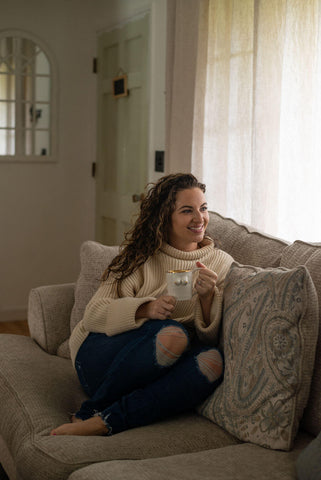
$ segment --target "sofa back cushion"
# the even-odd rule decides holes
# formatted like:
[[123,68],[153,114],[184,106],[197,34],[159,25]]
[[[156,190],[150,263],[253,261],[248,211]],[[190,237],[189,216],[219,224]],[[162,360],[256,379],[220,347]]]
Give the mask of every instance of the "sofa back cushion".
[[210,220],[207,230],[207,234],[215,240],[218,247],[230,254],[236,262],[248,265],[258,266],[263,268],[268,267],[275,267],[279,266],[283,250],[289,243],[276,238],[262,233],[253,229],[252,227],[239,223],[232,219],[226,218],[215,212],[209,212]]
[[302,422],[302,426],[309,432],[316,435],[321,431],[321,243],[309,243],[297,241],[283,250],[281,261],[281,267],[292,268],[298,265],[304,265],[309,271],[317,292],[319,307],[319,333],[316,352],[314,371],[313,375],[309,400]]
[[80,252],[80,256],[81,270],[75,286],[75,302],[72,310],[70,324],[71,332],[76,325],[83,317],[86,306],[98,288],[101,282],[101,278],[103,273],[114,257],[119,253],[119,246],[106,246],[94,241],[87,241],[82,244]]

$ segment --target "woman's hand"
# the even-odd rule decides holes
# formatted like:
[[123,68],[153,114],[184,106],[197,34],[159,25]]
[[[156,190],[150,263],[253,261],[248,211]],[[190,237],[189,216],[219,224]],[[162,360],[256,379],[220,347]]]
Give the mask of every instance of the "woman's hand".
[[136,314],[136,319],[142,318],[157,319],[164,320],[171,317],[171,315],[175,307],[176,301],[175,297],[166,295],[163,295],[153,301],[148,302],[143,304],[137,309]]
[[195,288],[200,298],[212,298],[214,295],[216,283],[218,277],[216,273],[209,269],[203,264],[200,262],[195,263],[199,269],[200,268],[198,277],[195,286]]
[[203,264],[200,262],[195,263],[199,269],[200,267],[198,278],[195,285],[195,288],[198,294],[202,310],[203,318],[205,324],[210,326],[210,318],[211,306],[214,298],[216,282],[218,277],[216,273],[209,269]]

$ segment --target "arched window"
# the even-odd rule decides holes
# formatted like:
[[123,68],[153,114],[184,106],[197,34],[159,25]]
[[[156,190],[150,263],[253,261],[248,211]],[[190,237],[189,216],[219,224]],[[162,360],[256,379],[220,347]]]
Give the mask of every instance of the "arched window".
[[55,118],[54,105],[55,107],[54,95],[55,79],[53,62],[48,52],[38,40],[24,33],[15,31],[0,32],[0,161],[37,161],[54,160],[55,150],[54,126]]

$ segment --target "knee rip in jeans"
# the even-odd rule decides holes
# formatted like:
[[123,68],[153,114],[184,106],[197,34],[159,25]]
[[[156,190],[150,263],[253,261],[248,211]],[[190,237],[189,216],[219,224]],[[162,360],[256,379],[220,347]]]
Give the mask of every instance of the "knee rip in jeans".
[[158,365],[166,367],[173,365],[182,354],[185,350],[188,344],[188,339],[187,335],[182,328],[174,326],[169,326],[161,329],[158,333],[156,337],[156,358]]
[[200,371],[201,371],[211,383],[219,379],[222,374],[223,370],[223,364],[222,357],[220,353],[217,349],[209,349],[211,350],[204,351],[197,355],[197,360]]

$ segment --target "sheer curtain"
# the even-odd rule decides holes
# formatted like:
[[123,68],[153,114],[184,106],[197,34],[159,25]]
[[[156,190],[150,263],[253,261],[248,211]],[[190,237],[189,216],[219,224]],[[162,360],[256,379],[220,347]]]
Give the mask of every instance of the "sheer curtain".
[[171,171],[190,170],[207,184],[207,195],[211,209],[288,240],[300,239],[321,242],[321,24],[321,0],[179,0],[168,0],[169,33],[168,37],[167,114],[167,150]]
[[210,0],[206,27],[208,35],[204,126],[204,136],[194,138],[194,142],[203,144],[203,156],[193,161],[201,161],[203,165],[203,180],[207,183],[210,206],[221,213],[255,226],[267,232],[291,240],[298,238],[311,241],[321,241],[321,23],[321,0],[241,0]]

